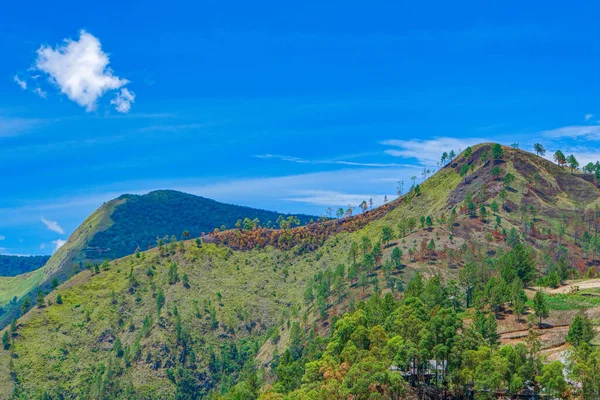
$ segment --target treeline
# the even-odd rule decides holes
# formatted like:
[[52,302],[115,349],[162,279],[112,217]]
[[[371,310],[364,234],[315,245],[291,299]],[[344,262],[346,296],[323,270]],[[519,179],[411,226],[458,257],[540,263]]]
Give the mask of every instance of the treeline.
[[33,271],[40,268],[46,264],[50,256],[22,256],[0,255],[0,276],[14,276]]
[[222,244],[237,250],[248,250],[270,246],[281,249],[288,250],[296,247],[298,255],[306,251],[311,251],[321,246],[329,237],[341,232],[350,232],[360,229],[370,222],[380,218],[404,200],[400,199],[381,206],[375,209],[353,216],[349,214],[345,217],[326,221],[311,223],[305,226],[300,226],[293,217],[280,220],[281,229],[275,229],[264,227],[249,220],[243,220],[236,224],[236,228],[211,234],[205,240],[212,243]]

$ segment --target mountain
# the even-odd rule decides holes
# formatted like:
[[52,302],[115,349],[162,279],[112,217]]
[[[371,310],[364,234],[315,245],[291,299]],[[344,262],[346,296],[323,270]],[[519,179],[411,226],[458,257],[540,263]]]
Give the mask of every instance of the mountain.
[[[43,267],[16,276],[0,277],[0,307],[5,307],[5,315],[0,314],[0,326],[5,326],[16,314],[19,304],[12,301],[15,296],[20,300],[40,287],[47,289],[54,278],[62,282],[88,263],[96,264],[106,259],[113,259],[134,253],[138,248],[143,250],[156,246],[158,237],[167,242],[179,237],[183,234],[187,237],[197,237],[218,228],[226,227],[233,228],[238,219],[258,220],[264,224],[275,224],[281,213],[222,203],[202,197],[170,190],[161,190],[142,195],[134,195],[126,194],[104,204],[84,221],[73,233],[62,247],[58,249]],[[298,223],[305,224],[315,217],[306,215],[297,215]],[[286,214],[284,218],[291,217]]]
[[[116,200],[123,201],[111,214],[112,224],[105,230],[94,235],[84,250],[86,259],[118,258],[131,254],[138,248],[144,250],[156,246],[157,238],[163,238],[167,241],[174,235],[179,238],[187,230],[186,237],[197,237],[221,227],[233,228],[238,220],[248,218],[252,220],[257,219],[265,225],[274,225],[281,214],[275,212],[222,203],[202,197],[175,191],[152,191],[145,195],[123,195]],[[299,214],[298,217],[300,224],[304,224],[318,217]],[[283,215],[286,219],[290,215]]]
[[48,260],[51,256],[26,256],[4,255],[0,255],[0,276],[14,276],[32,271],[42,267]]
[[[510,348],[530,335],[548,353],[565,350],[568,327],[581,307],[600,314],[600,303],[593,291],[600,287],[600,280],[587,280],[584,293],[575,289],[576,283],[555,292],[567,279],[596,276],[600,192],[593,175],[567,170],[526,151],[488,143],[468,148],[399,199],[363,214],[286,229],[251,227],[207,234],[200,240],[173,242],[86,270],[67,280],[4,332],[6,350],[0,350],[0,398],[167,398],[197,398],[211,395],[226,398],[347,398],[367,398],[372,394],[379,398],[410,397],[419,388],[412,388],[389,368],[405,361],[443,365],[451,389],[459,391],[476,381],[475,389],[487,393],[500,387],[523,388],[525,380],[537,380],[535,371],[524,367],[509,375],[509,361],[497,358],[522,351]],[[530,315],[540,328],[529,329],[523,313]],[[499,344],[510,346],[509,350],[491,352]],[[558,287],[543,294],[539,286]],[[524,356],[523,365],[539,365]],[[547,313],[538,307],[544,300]],[[437,336],[426,333],[445,332]]]

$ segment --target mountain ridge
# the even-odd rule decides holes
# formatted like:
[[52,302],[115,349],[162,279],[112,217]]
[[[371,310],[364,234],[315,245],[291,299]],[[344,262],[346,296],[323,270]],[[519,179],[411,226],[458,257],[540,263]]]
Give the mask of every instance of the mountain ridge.
[[[100,269],[88,269],[63,284],[17,322],[8,350],[0,353],[0,387],[5,387],[4,396],[15,390],[21,398],[59,393],[71,396],[125,398],[134,394],[139,398],[172,398],[191,391],[202,396],[228,392],[240,380],[252,379],[252,366],[256,359],[262,370],[277,360],[293,342],[295,326],[311,337],[326,336],[341,314],[367,299],[387,294],[401,300],[403,291],[420,275],[448,282],[462,282],[461,273],[476,263],[478,276],[487,283],[478,288],[481,302],[495,298],[485,290],[495,289],[492,262],[502,264],[506,254],[535,254],[537,276],[545,278],[557,272],[573,277],[595,268],[594,254],[589,253],[578,230],[589,223],[586,216],[596,212],[600,191],[587,175],[568,173],[528,152],[484,143],[464,151],[424,182],[414,185],[409,192],[369,220],[369,212],[341,221],[320,222],[313,227],[347,225],[349,229],[325,231],[310,247],[304,243],[311,226],[277,230],[278,240],[262,242],[258,239],[272,235],[274,231],[257,227],[239,228],[206,236],[204,242],[189,241],[173,242],[113,261]],[[467,321],[475,312],[469,304],[469,291],[456,284],[463,312]],[[279,241],[283,234],[291,238],[293,246]],[[508,301],[493,308],[512,310]],[[567,251],[567,269],[560,267]],[[527,245],[531,253],[517,247]],[[568,319],[577,312],[571,307]],[[586,298],[572,297],[581,303]],[[501,316],[508,321],[509,312]]]
[[[6,326],[18,311],[18,303],[38,288],[47,290],[53,280],[63,281],[90,263],[94,264],[132,254],[138,249],[145,249],[156,246],[159,236],[164,241],[172,241],[175,234],[177,241],[184,232],[190,237],[200,236],[204,230],[212,230],[226,224],[232,227],[238,219],[250,218],[271,219],[274,223],[279,215],[290,215],[269,211],[222,203],[203,197],[172,190],[156,190],[143,195],[124,194],[105,203],[92,213],[69,237],[65,244],[58,249],[43,267],[20,275],[9,277],[0,277],[0,307],[7,306],[8,310],[4,315],[0,315],[0,326]],[[316,217],[302,214],[298,214],[298,223],[305,223]],[[17,303],[12,302],[14,297],[18,299]]]

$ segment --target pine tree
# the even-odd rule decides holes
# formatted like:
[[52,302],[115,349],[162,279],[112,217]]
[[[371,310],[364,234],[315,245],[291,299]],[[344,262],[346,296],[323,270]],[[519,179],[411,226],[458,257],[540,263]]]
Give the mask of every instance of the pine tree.
[[569,344],[570,343],[576,347],[584,343],[588,343],[592,340],[595,335],[595,331],[593,326],[589,318],[585,312],[579,311],[575,316],[571,324],[566,340]]
[[161,310],[165,303],[165,298],[164,294],[162,290],[159,290],[156,296],[156,300],[157,308],[158,315],[160,315]]
[[45,307],[46,303],[45,302],[44,295],[42,291],[39,291],[37,297],[36,303],[39,308],[41,308]]
[[504,155],[503,150],[501,145],[497,143],[496,143],[492,145],[492,157],[496,160],[502,159]]
[[177,263],[173,262],[170,266],[168,273],[168,280],[169,284],[174,284],[178,282],[179,281],[178,268]]
[[537,291],[534,297],[533,302],[533,306],[535,314],[539,319],[539,325],[541,328],[543,320],[549,316],[549,311],[548,307],[547,300],[543,292]]
[[2,338],[2,344],[5,350],[8,350],[10,347],[10,339],[8,331],[9,330],[5,330],[3,335]]

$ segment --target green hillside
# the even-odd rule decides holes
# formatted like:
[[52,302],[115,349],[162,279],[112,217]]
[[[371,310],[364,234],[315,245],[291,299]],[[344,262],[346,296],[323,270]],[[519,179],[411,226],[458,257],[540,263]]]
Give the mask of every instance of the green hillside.
[[[42,268],[16,276],[6,277],[0,276],[0,308],[5,307],[4,314],[0,313],[0,326],[4,326],[18,314],[18,307],[25,295],[35,292],[37,288],[48,289],[53,278],[61,282],[89,263],[100,263],[107,259],[114,259],[133,253],[138,249],[144,250],[157,245],[157,237],[167,242],[173,238],[181,238],[184,233],[188,237],[196,237],[224,226],[232,228],[239,219],[257,220],[264,224],[275,225],[280,213],[221,203],[202,197],[179,192],[162,190],[151,192],[145,195],[125,195],[104,204],[83,222]],[[297,215],[297,223],[304,224],[314,217],[306,215]],[[15,305],[11,302],[16,296],[18,301]]]
[[[144,250],[156,246],[158,237],[167,240],[173,235],[180,239],[183,232],[190,237],[197,237],[213,231],[216,228],[233,228],[238,220],[247,218],[251,220],[258,219],[261,224],[274,226],[280,214],[275,212],[222,203],[202,197],[175,191],[160,190],[151,192],[145,195],[124,195],[118,198],[124,202],[118,206],[111,215],[112,224],[108,229],[98,232],[89,242],[85,250],[86,258],[91,259],[118,258],[131,254],[138,248]],[[304,224],[317,217],[305,215],[297,215],[300,224]],[[290,215],[282,215],[286,218]]]
[[[58,249],[43,267],[34,271],[12,277],[0,277],[0,307],[10,302],[16,296],[19,300],[41,285],[48,284],[54,278],[63,280],[72,274],[75,263],[82,260],[82,250],[96,233],[107,228],[112,223],[110,216],[115,207],[123,202],[117,199],[103,205],[86,219],[71,235],[63,246]],[[6,321],[5,315],[3,320],[0,316],[0,321]],[[10,309],[6,315],[11,315]]]
[[[414,390],[387,372],[403,348],[423,363],[431,357],[452,362],[446,371],[458,374],[453,389],[504,362],[479,345],[495,350],[501,343],[514,344],[496,332],[534,315],[534,301],[527,299],[524,289],[532,285],[559,286],[567,279],[594,274],[597,261],[592,245],[599,241],[594,229],[600,192],[592,176],[572,173],[532,154],[511,148],[483,144],[466,150],[402,198],[380,208],[354,217],[283,230],[251,227],[213,233],[198,241],[171,242],[85,271],[66,281],[6,331],[5,350],[0,350],[0,398],[189,399],[209,396],[240,399],[320,398],[395,398],[414,395]],[[568,326],[576,311],[561,296],[549,294],[553,310],[539,318],[541,336],[545,331],[544,320],[552,322],[566,317]],[[520,383],[505,374],[480,386],[483,391]],[[426,335],[444,324],[453,327],[447,341]],[[536,379],[538,354],[528,360],[535,370],[519,371],[518,378]],[[396,327],[381,314],[405,314]],[[336,327],[337,347],[325,337]],[[420,316],[411,297],[426,304]],[[361,387],[349,385],[365,374],[374,378],[361,380]],[[452,352],[474,352],[472,361]],[[351,370],[356,380],[343,380]],[[335,324],[341,315],[347,323]],[[553,347],[549,340],[540,347]],[[564,311],[555,302],[563,300]],[[399,334],[394,344],[386,342]]]
[[14,276],[32,271],[40,268],[47,262],[50,256],[24,256],[4,255],[0,255],[0,276]]

